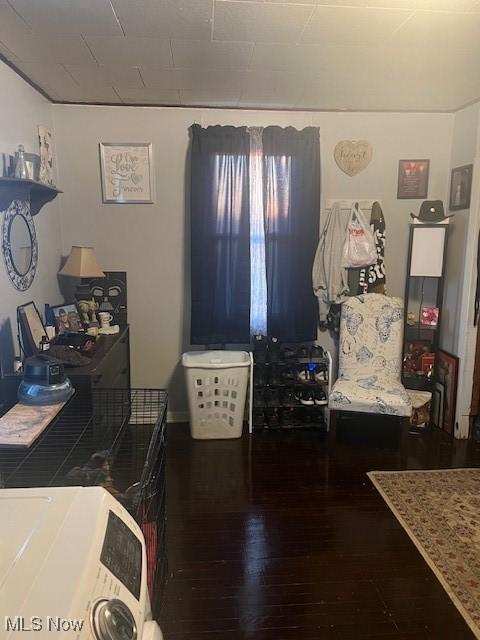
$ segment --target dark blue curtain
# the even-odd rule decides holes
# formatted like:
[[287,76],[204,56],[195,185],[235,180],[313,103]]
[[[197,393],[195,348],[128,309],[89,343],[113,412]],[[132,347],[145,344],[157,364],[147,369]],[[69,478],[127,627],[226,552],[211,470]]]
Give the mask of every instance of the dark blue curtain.
[[294,128],[266,127],[263,132],[264,176],[264,200],[267,288],[268,303],[267,308],[268,333],[283,341],[292,342],[313,341],[317,336],[317,309],[311,282],[311,273],[319,233],[320,191],[320,152],[318,128],[309,127],[299,131]]
[[246,128],[215,126],[204,129],[194,124],[191,128],[191,343],[204,345],[228,343],[249,343],[250,301],[249,197],[249,136]]

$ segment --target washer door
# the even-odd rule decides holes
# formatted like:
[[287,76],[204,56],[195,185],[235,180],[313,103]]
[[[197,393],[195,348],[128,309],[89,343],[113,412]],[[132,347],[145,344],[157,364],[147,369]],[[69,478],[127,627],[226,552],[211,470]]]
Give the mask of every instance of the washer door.
[[95,609],[93,619],[93,626],[97,640],[137,640],[137,627],[133,615],[127,605],[122,601],[118,599],[112,599],[110,600],[103,600],[98,603]]

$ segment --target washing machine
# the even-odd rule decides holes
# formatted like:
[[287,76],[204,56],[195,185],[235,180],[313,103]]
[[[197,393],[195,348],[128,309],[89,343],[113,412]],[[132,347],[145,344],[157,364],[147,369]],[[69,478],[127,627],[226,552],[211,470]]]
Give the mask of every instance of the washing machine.
[[62,487],[54,488],[0,489],[0,639],[11,640],[26,637],[37,640],[59,638],[66,640],[162,640],[159,624],[152,620],[149,595],[147,589],[147,566],[145,544],[142,532],[132,517],[110,494],[100,487]]

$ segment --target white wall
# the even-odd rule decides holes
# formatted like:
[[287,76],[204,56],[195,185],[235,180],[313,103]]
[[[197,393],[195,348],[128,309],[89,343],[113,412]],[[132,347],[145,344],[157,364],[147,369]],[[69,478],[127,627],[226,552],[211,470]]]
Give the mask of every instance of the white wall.
[[[470,213],[470,209],[454,212],[454,216],[450,221],[447,255],[447,265],[445,283],[441,338],[441,347],[458,356],[460,320],[462,312],[461,303],[462,289],[461,285],[465,267],[465,256]],[[454,114],[454,121],[451,150],[450,169],[456,167],[473,163],[475,158],[477,130],[480,110],[480,104],[477,103]],[[445,202],[446,213],[448,206],[448,198]]]
[[[454,240],[452,251],[449,246],[448,278],[450,291],[457,291],[456,302],[456,318],[451,349],[459,358],[458,390],[457,395],[455,437],[468,438],[469,431],[471,399],[476,350],[477,328],[473,326],[475,294],[476,290],[478,242],[480,223],[480,102],[455,114],[455,121],[451,167],[474,163],[470,210],[456,212],[455,221],[457,226],[461,231]],[[448,304],[455,304],[454,295]]]
[[[1,257],[0,272],[0,361],[7,372],[12,366],[12,350],[16,336],[16,306],[34,300],[38,307],[42,312],[44,303],[48,302],[53,304],[61,301],[56,275],[60,259],[60,231],[58,199],[45,206],[34,219],[39,249],[39,261],[36,276],[30,289],[22,293],[16,290],[11,283]],[[0,151],[13,154],[17,150],[18,144],[24,144],[26,151],[38,153],[37,125],[41,124],[52,128],[52,105],[7,66],[0,61],[0,84],[2,88],[0,104]]]
[[[402,158],[431,158],[429,197],[446,200],[453,118],[448,114],[311,113],[164,108],[107,107],[54,105],[54,120],[59,162],[59,181],[65,193],[61,200],[63,249],[66,254],[72,244],[93,243],[104,269],[128,271],[128,310],[132,333],[132,369],[134,386],[169,386],[171,410],[175,413],[186,410],[183,377],[178,364],[180,354],[188,348],[188,239],[185,232],[188,206],[185,201],[188,128],[191,124],[274,125],[302,127],[313,125],[320,127],[322,163],[322,198],[375,198],[382,201],[387,225],[387,284],[389,293],[403,297],[409,211],[418,211],[419,201],[396,200],[398,160]],[[102,205],[98,145],[102,141],[153,141],[157,197],[154,205]],[[342,173],[334,163],[333,148],[342,139],[367,139],[373,144],[373,160],[366,170],[352,178]]]

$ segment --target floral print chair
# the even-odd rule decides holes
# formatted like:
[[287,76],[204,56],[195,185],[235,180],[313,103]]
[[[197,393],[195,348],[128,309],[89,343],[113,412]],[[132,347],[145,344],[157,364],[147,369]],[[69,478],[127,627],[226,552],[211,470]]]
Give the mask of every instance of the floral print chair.
[[[348,298],[342,305],[339,346],[339,376],[332,388],[329,398],[330,426],[334,436],[336,421],[336,412],[341,411],[390,415],[405,418],[411,416],[412,408],[408,394],[401,382],[403,327],[403,303],[401,299],[373,293]],[[407,428],[408,421],[404,421],[404,428]]]

